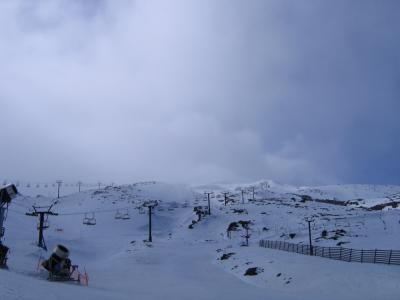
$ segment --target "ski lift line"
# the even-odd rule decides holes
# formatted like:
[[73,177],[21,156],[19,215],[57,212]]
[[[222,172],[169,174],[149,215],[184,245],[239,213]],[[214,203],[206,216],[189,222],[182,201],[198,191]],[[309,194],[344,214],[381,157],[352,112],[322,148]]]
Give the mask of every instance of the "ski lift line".
[[79,212],[63,213],[59,213],[58,216],[62,216],[79,215],[84,215],[85,213],[87,214],[88,212],[99,213],[113,212],[117,212],[118,210],[122,210],[131,209],[131,207],[127,207],[123,208],[114,209],[106,210],[101,210],[89,211]]
[[9,208],[8,210],[14,213],[22,215],[25,215],[25,212],[22,212],[12,209]]
[[30,206],[26,206],[22,204],[15,201],[14,200],[13,205],[14,205],[18,206],[24,209],[28,209],[32,207]]

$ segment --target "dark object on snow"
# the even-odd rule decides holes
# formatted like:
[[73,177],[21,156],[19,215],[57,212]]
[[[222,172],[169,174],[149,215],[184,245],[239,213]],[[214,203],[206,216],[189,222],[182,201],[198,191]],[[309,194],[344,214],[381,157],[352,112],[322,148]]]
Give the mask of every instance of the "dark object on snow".
[[380,204],[370,207],[369,210],[382,210],[386,207],[390,207],[389,206],[393,208],[397,208],[400,203],[400,201],[391,201],[391,202]]
[[341,241],[339,242],[335,245],[340,246],[344,244],[348,244],[350,242]]
[[301,198],[300,202],[305,203],[307,201],[311,201],[313,200],[311,196],[307,195],[299,195]]
[[327,238],[328,234],[327,230],[323,230],[321,233],[321,237],[323,238]]
[[230,231],[234,231],[238,229],[238,227],[239,227],[237,222],[233,222],[231,223],[230,223],[227,230]]
[[260,273],[264,271],[262,268],[254,267],[250,268],[248,268],[245,273],[244,276],[254,276],[259,274]]
[[335,232],[336,235],[344,236],[346,232],[344,229],[337,229]]
[[207,211],[204,207],[200,206],[197,206],[193,208],[193,210],[196,214],[198,218],[197,222],[200,222],[202,218],[202,216],[206,215],[208,210],[207,208]]
[[296,233],[290,233],[289,236],[292,240],[296,235]]
[[7,268],[6,261],[7,263],[7,255],[9,248],[6,246],[0,243],[0,268]]
[[248,214],[247,210],[245,209],[232,209],[232,212],[238,214]]
[[61,245],[57,245],[54,249],[49,259],[42,261],[41,266],[49,272],[48,280],[53,281],[70,281],[81,282],[81,275],[78,270],[78,265],[71,265],[71,261],[69,258],[69,250],[65,246]]
[[227,235],[230,239],[231,237],[231,233],[232,231],[236,231],[237,230],[239,226],[237,222],[234,222],[230,223],[227,229]]
[[221,256],[220,260],[226,260],[230,258],[231,256],[235,254],[236,253],[230,252],[232,253],[226,253]]
[[192,225],[191,223],[188,227],[189,229],[193,229],[193,226],[198,222],[194,220],[192,220]]
[[246,229],[247,228],[248,228],[251,223],[251,221],[241,221],[243,220],[237,222],[242,226],[242,227]]

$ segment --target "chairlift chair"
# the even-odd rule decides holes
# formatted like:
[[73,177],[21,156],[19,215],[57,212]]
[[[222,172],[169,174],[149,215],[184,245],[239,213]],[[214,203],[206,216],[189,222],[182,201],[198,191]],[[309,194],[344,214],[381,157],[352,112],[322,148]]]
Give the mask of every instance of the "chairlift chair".
[[126,212],[121,215],[121,219],[126,220],[130,219],[129,211],[130,210],[126,209]]
[[122,213],[118,210],[117,210],[115,215],[115,219],[122,219]]
[[83,221],[84,226],[85,225],[96,225],[96,221],[95,214],[94,212],[90,214],[89,213],[85,213]]

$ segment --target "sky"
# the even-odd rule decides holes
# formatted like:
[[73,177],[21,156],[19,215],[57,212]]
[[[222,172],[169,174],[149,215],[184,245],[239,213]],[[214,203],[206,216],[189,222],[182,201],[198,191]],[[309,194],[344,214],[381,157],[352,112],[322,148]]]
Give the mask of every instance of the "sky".
[[0,7],[0,178],[47,182],[56,180],[93,182],[102,181],[125,183],[146,180],[191,183],[238,182],[269,179],[284,183],[303,185],[349,183],[400,184],[400,34],[399,1],[339,0],[335,1],[259,0],[246,1],[226,0],[179,1],[127,0],[2,0]]

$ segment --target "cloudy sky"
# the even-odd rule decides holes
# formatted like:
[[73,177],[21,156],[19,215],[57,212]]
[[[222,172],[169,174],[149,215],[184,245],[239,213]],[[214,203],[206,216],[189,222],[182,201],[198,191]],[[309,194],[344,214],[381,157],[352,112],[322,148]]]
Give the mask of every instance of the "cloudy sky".
[[259,0],[246,1],[218,0],[123,1],[115,0],[1,0],[0,8],[0,177],[33,181],[51,181],[57,178],[67,180],[130,182],[149,179],[179,182],[251,181],[263,178],[294,184],[352,183],[400,183],[400,1],[339,0],[335,1]]

